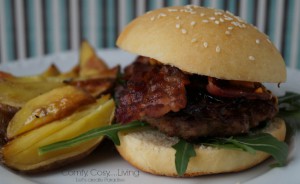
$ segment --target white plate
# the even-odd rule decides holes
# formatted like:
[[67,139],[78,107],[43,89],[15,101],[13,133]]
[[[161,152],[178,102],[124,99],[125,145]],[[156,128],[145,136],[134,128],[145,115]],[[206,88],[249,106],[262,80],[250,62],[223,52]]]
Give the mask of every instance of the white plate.
[[[35,183],[48,184],[52,183],[61,184],[76,184],[109,183],[127,184],[144,183],[163,183],[167,184],[186,183],[217,184],[219,183],[226,184],[246,183],[251,184],[265,183],[282,184],[282,183],[291,184],[300,183],[300,176],[299,172],[300,166],[300,135],[294,136],[294,143],[290,152],[288,165],[284,167],[271,169],[269,166],[273,161],[271,158],[262,164],[246,171],[229,174],[223,174],[190,178],[174,178],[155,176],[142,172],[136,169],[123,160],[118,154],[110,142],[105,142],[87,158],[61,169],[37,175],[25,175],[11,170],[0,164],[0,184],[14,184],[16,183],[31,184]],[[39,58],[0,65],[0,70],[12,73],[18,75],[27,75],[39,73],[46,69],[50,63],[56,63],[62,71],[68,70],[78,62],[78,52],[69,52],[60,54],[48,56],[43,58]],[[117,50],[105,50],[98,53],[111,67],[117,64],[125,65],[132,61],[136,56]],[[288,82],[281,85],[280,90],[276,89],[276,85],[272,85],[271,87],[281,93],[286,90],[292,91],[300,93],[300,87],[299,83],[300,75],[299,71],[288,69]]]

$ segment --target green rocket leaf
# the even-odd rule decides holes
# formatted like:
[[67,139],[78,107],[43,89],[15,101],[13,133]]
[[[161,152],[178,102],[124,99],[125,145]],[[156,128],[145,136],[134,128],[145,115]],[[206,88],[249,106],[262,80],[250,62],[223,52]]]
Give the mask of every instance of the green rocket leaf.
[[183,176],[187,168],[189,161],[191,157],[196,156],[196,153],[194,149],[194,145],[185,141],[182,139],[180,139],[180,141],[174,145],[172,146],[176,151],[175,156],[175,160],[176,170],[179,176]]
[[39,148],[39,154],[44,154],[51,151],[58,150],[74,146],[100,136],[104,136],[105,135],[109,137],[116,145],[120,145],[120,141],[118,136],[118,132],[124,130],[133,130],[133,129],[147,126],[149,125],[145,123],[140,121],[134,121],[134,122],[126,124],[116,124],[98,128],[93,129],[74,138],[67,140],[58,142],[48,145]]

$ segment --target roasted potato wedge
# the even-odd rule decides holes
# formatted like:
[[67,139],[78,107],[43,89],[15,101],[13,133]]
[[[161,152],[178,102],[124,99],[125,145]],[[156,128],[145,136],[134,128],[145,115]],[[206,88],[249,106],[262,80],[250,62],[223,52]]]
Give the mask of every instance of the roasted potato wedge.
[[79,76],[80,66],[78,65],[74,66],[70,71],[63,73],[59,74],[61,75],[55,76],[60,79],[67,80],[75,78],[78,78]]
[[71,85],[76,86],[85,90],[91,94],[93,96],[97,98],[102,94],[105,93],[110,93],[115,84],[117,76],[120,70],[120,66],[117,66],[110,69],[104,70],[100,75],[99,73],[98,78],[86,78],[88,79],[77,78],[69,80],[67,80],[63,81],[67,84]]
[[0,79],[2,79],[13,78],[14,76],[12,74],[2,71],[0,71]]
[[101,96],[101,94],[105,93],[109,93],[112,89],[114,85],[115,80],[106,78],[104,79],[92,79],[80,80],[70,81],[66,82],[66,83],[83,89],[89,93],[94,97],[97,98]]
[[86,155],[98,145],[103,138],[103,137],[96,138],[73,147],[68,148],[51,152],[41,155],[38,154],[38,148],[47,145],[60,141],[72,138],[92,129],[108,125],[110,124],[113,118],[115,106],[113,100],[108,100],[106,95],[95,103],[85,106],[71,115],[60,120],[58,120],[26,133],[7,143],[1,150],[2,162],[9,167],[24,172],[39,172],[61,166],[74,161]]
[[60,75],[61,73],[55,64],[51,64],[44,72],[40,74],[40,76],[45,77],[54,77]]
[[95,78],[99,78],[97,79],[101,78],[101,79],[105,78],[116,79],[118,74],[120,71],[120,66],[115,66],[115,67],[105,70],[104,70],[100,73],[96,76],[98,77],[92,77]]
[[15,76],[9,73],[2,71],[0,71],[0,79],[15,79],[12,81],[16,81],[21,82],[21,81],[28,82],[34,81],[45,80],[48,78],[46,77],[54,77],[59,75],[60,74],[61,74],[59,70],[55,64],[51,64],[45,71],[40,74],[29,76],[23,76],[21,77]]
[[98,76],[102,74],[103,71],[108,70],[108,68],[106,64],[102,59],[97,56],[94,50],[90,44],[88,42],[84,41],[81,43],[80,54],[80,62],[79,60],[80,65],[80,69],[79,76],[82,78],[98,78]]
[[51,90],[65,85],[63,82],[55,81],[43,81],[45,80],[38,81],[22,82],[15,80],[0,79],[0,103],[12,106],[18,108],[22,107],[26,102],[35,97]]
[[63,87],[57,88],[36,97],[32,99],[25,104],[22,109],[18,111],[9,123],[7,130],[7,136],[9,140],[25,132],[32,130],[43,125],[70,115],[80,107],[84,105],[93,103],[97,100],[88,93],[80,89],[73,86],[65,86]]

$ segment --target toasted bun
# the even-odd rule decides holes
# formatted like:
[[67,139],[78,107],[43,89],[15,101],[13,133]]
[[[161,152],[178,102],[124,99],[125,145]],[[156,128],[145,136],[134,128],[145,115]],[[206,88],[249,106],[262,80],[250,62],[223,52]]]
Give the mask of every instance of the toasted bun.
[[[143,171],[158,175],[177,176],[175,165],[175,151],[171,146],[175,144],[178,140],[177,138],[167,137],[166,135],[155,130],[142,130],[144,131],[139,131],[123,133],[119,133],[119,136],[121,143],[117,148],[122,157],[134,166]],[[184,176],[188,177],[193,176],[240,171],[255,166],[270,156],[263,152],[258,151],[254,155],[243,151],[223,149],[201,146],[195,146],[196,156],[190,159],[187,170]],[[286,129],[284,121],[282,119],[276,118],[263,131],[269,133],[282,142],[285,138]]]
[[125,50],[136,54],[153,58],[165,64],[175,66],[186,72],[214,77],[222,79],[261,82],[272,82],[277,83],[286,81],[286,71],[284,62],[281,55],[270,41],[267,36],[259,31],[253,26],[244,22],[244,21],[228,12],[195,6],[178,6],[155,10],[137,18],[128,25],[120,35],[117,41],[117,46]]

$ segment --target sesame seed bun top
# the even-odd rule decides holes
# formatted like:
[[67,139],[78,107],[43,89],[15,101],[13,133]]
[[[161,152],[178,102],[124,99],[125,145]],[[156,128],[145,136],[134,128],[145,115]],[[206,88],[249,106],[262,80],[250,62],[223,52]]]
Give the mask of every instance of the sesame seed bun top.
[[125,50],[136,54],[153,58],[165,64],[169,64],[177,67],[186,72],[214,77],[222,79],[261,82],[273,82],[277,83],[286,81],[286,68],[282,57],[278,51],[265,34],[262,33],[253,26],[244,22],[244,21],[228,12],[196,6],[177,6],[159,9],[147,13],[133,20],[124,30],[120,35],[117,41],[117,46]]

